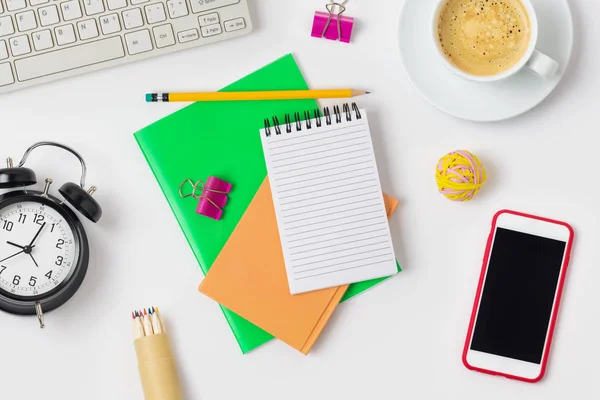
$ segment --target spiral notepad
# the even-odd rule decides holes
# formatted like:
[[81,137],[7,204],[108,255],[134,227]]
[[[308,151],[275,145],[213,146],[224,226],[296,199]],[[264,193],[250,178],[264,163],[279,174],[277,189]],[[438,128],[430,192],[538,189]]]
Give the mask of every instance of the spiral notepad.
[[333,107],[333,113],[326,107],[322,114],[317,110],[286,115],[284,124],[280,124],[277,117],[265,120],[265,128],[260,131],[269,177],[291,294],[297,294],[397,274],[397,269],[366,112],[354,104]]

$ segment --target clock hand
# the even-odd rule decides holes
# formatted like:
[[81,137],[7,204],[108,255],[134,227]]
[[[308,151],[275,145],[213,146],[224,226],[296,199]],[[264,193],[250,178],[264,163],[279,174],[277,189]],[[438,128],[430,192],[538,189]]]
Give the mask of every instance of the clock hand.
[[45,226],[46,224],[46,222],[44,222],[32,240],[29,245],[31,248],[33,244],[38,237],[41,232]]
[[22,250],[12,255],[1,260],[0,261],[0,262],[4,262],[5,261],[22,253],[24,253],[24,250]]
[[32,254],[30,252],[29,254],[35,265],[35,266],[39,268],[39,266],[36,261]]
[[7,240],[7,244],[17,247],[21,249],[24,249],[24,246],[21,246],[15,243],[8,241]]
[[28,253],[35,265],[35,266],[39,268],[39,266],[36,261],[31,252],[31,250],[36,246],[32,244],[36,241],[36,240],[45,226],[46,226],[46,222],[44,222],[28,246],[27,246],[22,250],[28,249],[27,253]]
[[[1,260],[0,259],[0,263],[5,261],[18,255],[25,252],[25,249],[22,250],[12,255]],[[32,248],[36,247],[34,246],[36,245],[32,246],[30,247]]]

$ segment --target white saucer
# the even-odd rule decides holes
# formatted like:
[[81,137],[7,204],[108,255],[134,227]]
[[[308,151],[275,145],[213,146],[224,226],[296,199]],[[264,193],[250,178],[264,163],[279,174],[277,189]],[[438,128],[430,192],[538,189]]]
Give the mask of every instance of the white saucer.
[[573,25],[572,16],[567,0],[532,0],[539,20],[539,37],[537,49],[556,60],[560,66],[558,74],[550,80],[545,80],[525,70],[506,80],[492,83],[480,83],[468,81],[456,75],[439,62],[435,53],[435,44],[431,38],[430,28],[436,0],[405,0],[401,13],[399,30],[401,59],[405,70],[412,84],[432,105],[449,114],[463,119],[477,121],[498,121],[514,117],[530,110],[543,101],[555,88],[562,78],[571,57],[573,42]]

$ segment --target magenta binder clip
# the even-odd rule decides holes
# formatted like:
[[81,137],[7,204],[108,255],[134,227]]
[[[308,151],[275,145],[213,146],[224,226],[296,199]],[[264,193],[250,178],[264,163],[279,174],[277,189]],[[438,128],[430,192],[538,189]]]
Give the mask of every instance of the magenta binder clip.
[[350,43],[354,24],[354,17],[347,17],[342,15],[346,9],[345,5],[348,0],[337,2],[335,0],[331,0],[326,6],[328,12],[315,12],[311,36],[313,37],[322,38],[339,41],[346,43]]
[[[207,178],[206,184],[200,180],[194,183],[191,179],[184,180],[179,187],[179,194],[181,198],[192,197],[200,201],[195,211],[199,214],[217,220],[222,219],[223,210],[228,200],[228,196],[233,185],[218,178],[212,176]],[[191,186],[191,192],[184,195],[184,188],[187,183]]]

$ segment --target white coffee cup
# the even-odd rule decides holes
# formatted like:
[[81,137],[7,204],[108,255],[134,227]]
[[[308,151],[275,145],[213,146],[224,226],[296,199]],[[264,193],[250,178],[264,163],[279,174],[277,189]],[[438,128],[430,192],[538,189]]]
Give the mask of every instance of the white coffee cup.
[[520,0],[523,5],[526,9],[529,16],[531,32],[529,46],[521,59],[512,68],[495,75],[487,76],[481,76],[468,73],[458,68],[447,59],[439,45],[438,36],[438,30],[439,16],[442,6],[449,0],[438,0],[433,16],[431,29],[433,42],[437,53],[441,62],[449,69],[458,75],[466,79],[479,82],[491,82],[505,79],[515,74],[524,68],[543,78],[548,79],[556,75],[560,65],[554,60],[548,56],[536,50],[539,32],[538,21],[534,7],[529,0]]

